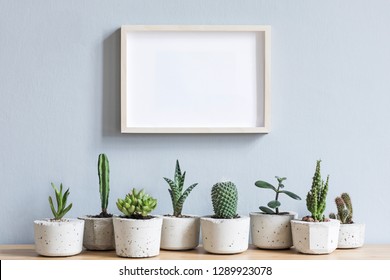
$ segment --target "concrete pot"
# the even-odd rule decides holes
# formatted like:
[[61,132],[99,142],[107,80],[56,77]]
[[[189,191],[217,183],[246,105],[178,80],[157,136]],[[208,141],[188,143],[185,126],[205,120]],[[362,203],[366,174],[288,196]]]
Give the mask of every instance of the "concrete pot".
[[78,254],[82,251],[83,236],[84,228],[84,221],[76,219],[62,219],[58,221],[47,219],[43,219],[34,221],[35,250],[39,254],[45,256],[70,256]]
[[161,236],[161,243],[160,248],[167,250],[187,250],[195,248],[199,245],[200,218],[196,216],[188,216],[180,218],[175,217],[171,216],[162,216],[163,220]]
[[340,225],[340,221],[331,219],[330,221],[326,222],[310,222],[295,220],[291,220],[293,243],[295,249],[299,252],[306,254],[328,254],[334,251],[337,247]]
[[160,248],[161,230],[162,224],[162,218],[157,216],[152,217],[154,218],[142,220],[126,218],[116,217],[113,218],[116,254],[121,257],[142,258],[156,256],[160,253]]
[[257,212],[250,213],[252,243],[259,248],[264,249],[285,249],[290,248],[293,244],[292,240],[291,225],[290,221],[298,217],[297,213],[291,212],[287,214],[275,215],[277,214],[268,214]]
[[78,218],[85,221],[83,243],[84,247],[89,250],[115,250],[114,233],[112,217],[106,218],[97,218],[89,216],[83,216]]
[[208,252],[216,254],[234,254],[243,252],[248,249],[250,217],[242,216],[240,218],[228,219],[218,219],[208,216],[206,217],[201,217],[201,228],[203,244],[204,249]]
[[340,227],[339,235],[338,244],[337,248],[357,248],[363,246],[365,237],[365,224],[358,224],[354,223],[352,224],[341,224]]

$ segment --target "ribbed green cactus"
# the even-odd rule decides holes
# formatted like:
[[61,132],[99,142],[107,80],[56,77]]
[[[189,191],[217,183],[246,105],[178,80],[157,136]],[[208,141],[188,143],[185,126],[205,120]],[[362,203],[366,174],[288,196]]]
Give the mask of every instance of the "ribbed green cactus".
[[333,213],[330,213],[329,217],[333,219],[338,219],[343,224],[349,224],[353,223],[353,212],[352,203],[350,197],[348,193],[343,193],[340,197],[336,197],[335,201],[337,208],[338,212],[337,215]]
[[58,190],[54,183],[51,183],[53,190],[54,188],[56,198],[57,206],[57,210],[55,210],[53,203],[52,197],[50,195],[49,198],[49,204],[55,220],[61,220],[66,213],[72,208],[72,203],[70,203],[67,207],[66,205],[67,199],[70,193],[68,188],[63,195],[63,192],[62,194],[63,188],[62,182],[60,185],[60,190]]
[[99,189],[101,201],[101,207],[102,211],[100,215],[104,217],[113,216],[109,214],[107,212],[108,201],[110,188],[109,185],[109,162],[107,156],[104,154],[100,154],[98,158],[98,167],[99,185]]
[[308,193],[306,198],[306,202],[307,208],[311,213],[312,217],[315,221],[324,221],[325,217],[323,214],[325,210],[326,204],[326,198],[328,190],[329,176],[328,174],[326,182],[322,181],[320,170],[320,166],[321,160],[317,160],[316,169],[313,179],[311,189]]
[[212,198],[212,203],[215,215],[216,218],[227,219],[231,219],[237,217],[237,206],[238,194],[237,189],[234,183],[230,182],[223,182],[219,183],[216,183],[212,188],[211,194]]
[[139,219],[146,218],[152,210],[156,208],[157,204],[157,200],[147,194],[142,190],[138,191],[137,189],[133,188],[131,192],[127,194],[124,199],[118,199],[116,204],[118,208],[126,217],[131,218]]
[[170,194],[172,202],[173,210],[173,215],[176,217],[181,217],[182,215],[183,203],[184,205],[185,200],[188,196],[192,190],[197,184],[197,183],[194,184],[190,186],[183,192],[183,187],[186,173],[185,170],[182,174],[180,167],[179,162],[177,159],[176,164],[174,179],[173,181],[170,179],[164,177],[164,180],[169,184],[170,188],[168,190]]

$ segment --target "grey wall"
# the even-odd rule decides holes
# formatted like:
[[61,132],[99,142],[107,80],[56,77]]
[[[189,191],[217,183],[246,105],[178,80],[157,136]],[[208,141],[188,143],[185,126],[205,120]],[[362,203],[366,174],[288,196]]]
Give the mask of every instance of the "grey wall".
[[[98,179],[96,166],[98,153],[104,152],[109,156],[111,167],[111,192],[109,208],[117,215],[115,201],[133,187],[144,188],[160,201],[155,214],[169,213],[171,209],[167,186],[162,177],[173,177],[175,159],[179,159],[183,169],[187,171],[187,184],[199,182],[185,204],[185,212],[202,215],[211,213],[210,188],[216,181],[230,179],[239,187],[239,212],[243,214],[257,209],[271,199],[271,194],[254,187],[254,181],[261,179],[274,182],[274,175],[289,177],[285,185],[304,198],[310,186],[316,160],[321,158],[323,175],[331,174],[327,213],[334,210],[333,197],[345,191],[350,192],[355,206],[355,220],[365,222],[367,226],[367,243],[390,242],[389,202],[390,139],[389,122],[390,88],[390,1],[311,1],[206,0],[78,1],[24,1],[0,0],[0,243],[33,243],[33,220],[51,215],[47,200],[52,193],[50,182],[61,183],[71,188],[70,200],[75,205],[67,217],[99,213]],[[267,135],[121,135],[119,119],[120,109],[119,27],[124,24],[268,24],[272,26],[272,99],[271,116],[272,131]],[[296,211],[301,215],[308,215],[304,201],[296,202],[285,197],[282,201],[283,208]]]

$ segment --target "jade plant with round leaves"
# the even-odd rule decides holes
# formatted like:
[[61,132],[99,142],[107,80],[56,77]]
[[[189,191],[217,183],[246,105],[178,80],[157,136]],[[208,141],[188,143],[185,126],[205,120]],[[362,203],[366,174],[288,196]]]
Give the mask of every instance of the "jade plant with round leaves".
[[263,181],[256,181],[255,184],[257,187],[265,189],[269,189],[275,192],[275,199],[270,201],[267,205],[268,207],[264,206],[260,206],[259,209],[265,213],[268,214],[286,214],[286,212],[280,212],[278,208],[282,205],[281,204],[279,200],[279,195],[281,194],[285,194],[290,197],[296,200],[302,200],[299,196],[292,192],[285,190],[283,190],[285,186],[284,186],[283,182],[288,178],[284,177],[280,178],[282,177],[275,176],[278,182],[278,186],[276,187],[267,182]]

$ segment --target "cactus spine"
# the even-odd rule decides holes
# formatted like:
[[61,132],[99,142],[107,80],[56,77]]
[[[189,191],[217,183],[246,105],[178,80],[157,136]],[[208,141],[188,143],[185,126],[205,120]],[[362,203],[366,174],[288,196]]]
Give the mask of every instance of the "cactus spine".
[[212,188],[211,197],[212,195],[212,203],[215,215],[216,218],[231,219],[237,217],[237,206],[238,194],[237,189],[234,183],[230,182],[223,182],[221,183],[216,183]]
[[102,211],[100,215],[104,217],[111,216],[107,212],[108,201],[110,188],[109,185],[109,162],[107,156],[104,154],[100,154],[98,158],[98,168],[99,184],[99,188],[101,203],[101,207]]
[[173,210],[173,215],[176,217],[181,217],[182,213],[183,205],[186,199],[194,187],[197,186],[197,183],[190,185],[183,193],[183,189],[186,172],[184,171],[182,174],[180,167],[179,162],[177,159],[176,164],[174,179],[173,181],[170,179],[164,177],[164,180],[169,184],[170,188],[168,190],[170,194],[172,202]]
[[325,217],[323,214],[325,210],[326,204],[326,198],[328,190],[329,176],[328,174],[326,182],[323,181],[321,177],[320,166],[321,160],[317,160],[315,173],[313,178],[311,190],[307,193],[306,201],[307,209],[312,213],[312,218],[316,221],[324,221]]
[[353,223],[353,212],[352,203],[350,197],[348,193],[343,193],[340,197],[336,197],[335,201],[337,208],[337,215],[333,213],[330,214],[329,217],[334,219],[338,219],[343,224],[349,224]]

